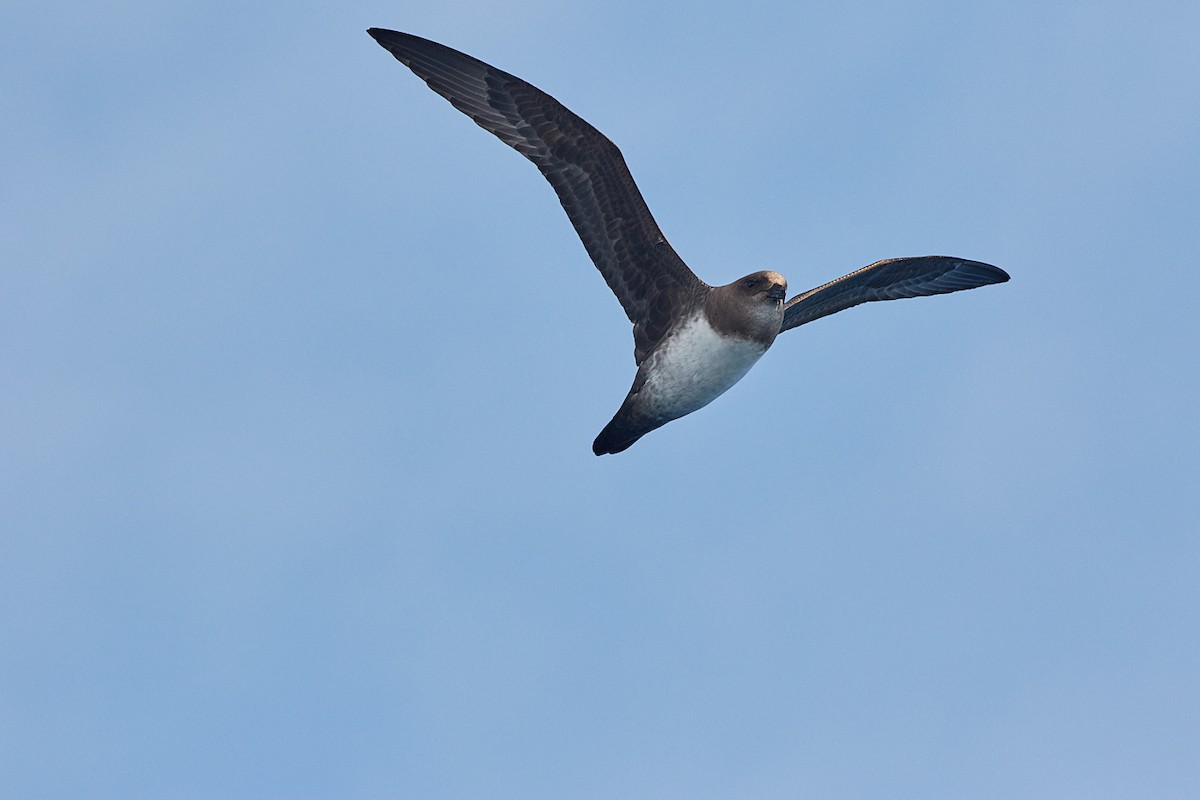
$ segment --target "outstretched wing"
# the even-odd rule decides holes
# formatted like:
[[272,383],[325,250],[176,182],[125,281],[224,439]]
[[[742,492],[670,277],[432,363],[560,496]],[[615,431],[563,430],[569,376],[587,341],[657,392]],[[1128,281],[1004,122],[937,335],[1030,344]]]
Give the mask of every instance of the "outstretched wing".
[[1005,271],[985,263],[944,256],[927,256],[890,259],[877,262],[793,298],[785,306],[781,332],[866,302],[898,299],[947,293],[1008,281],[1010,277]]
[[705,287],[667,242],[653,218],[617,147],[595,128],[547,94],[523,80],[451,48],[412,35],[373,27],[368,33],[437,92],[481,126],[533,162],[552,185],[593,262],[619,300],[634,327],[635,345],[638,361],[664,335],[676,310],[692,292]]

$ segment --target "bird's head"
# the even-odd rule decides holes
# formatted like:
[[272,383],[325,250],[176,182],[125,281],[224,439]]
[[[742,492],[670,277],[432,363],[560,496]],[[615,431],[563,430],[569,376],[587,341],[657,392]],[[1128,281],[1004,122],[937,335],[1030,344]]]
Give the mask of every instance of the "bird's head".
[[773,271],[759,271],[746,276],[738,280],[733,285],[738,293],[757,302],[774,304],[778,305],[786,299],[787,280],[780,274]]
[[760,271],[746,276],[726,285],[713,288],[706,301],[710,320],[721,332],[759,341],[765,346],[770,346],[781,327],[783,316],[783,303],[786,293],[786,279],[778,273],[771,271]]

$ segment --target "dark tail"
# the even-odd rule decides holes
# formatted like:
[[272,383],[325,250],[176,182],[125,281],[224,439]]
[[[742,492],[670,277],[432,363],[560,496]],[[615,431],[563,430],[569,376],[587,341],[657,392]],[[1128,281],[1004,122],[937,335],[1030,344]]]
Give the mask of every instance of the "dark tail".
[[648,431],[644,428],[634,429],[621,419],[622,414],[618,413],[605,427],[595,439],[592,448],[595,455],[614,454],[622,452],[630,447]]

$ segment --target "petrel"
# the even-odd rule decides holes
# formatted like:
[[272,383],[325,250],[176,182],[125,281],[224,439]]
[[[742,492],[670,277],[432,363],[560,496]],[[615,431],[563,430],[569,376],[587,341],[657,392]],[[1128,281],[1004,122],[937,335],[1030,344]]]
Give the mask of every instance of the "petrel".
[[666,240],[650,212],[618,148],[598,130],[549,95],[521,79],[454,49],[416,36],[372,27],[368,33],[433,89],[480,126],[533,162],[553,187],[593,262],[632,322],[637,373],[623,404],[592,444],[595,455],[621,453],[647,433],[707,405],[741,379],[773,343],[778,333],[865,302],[949,293],[1010,280],[1006,271],[984,263],[946,256],[895,258],[877,262],[785,301],[787,282],[777,271],[758,271],[724,286],[708,286],[693,273]]

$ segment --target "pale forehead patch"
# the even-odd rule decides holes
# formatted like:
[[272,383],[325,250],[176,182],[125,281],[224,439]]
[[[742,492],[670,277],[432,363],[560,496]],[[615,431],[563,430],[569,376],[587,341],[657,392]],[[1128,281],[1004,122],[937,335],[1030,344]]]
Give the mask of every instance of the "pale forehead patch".
[[774,283],[780,284],[786,287],[787,283],[786,278],[776,271],[763,270],[751,274],[740,280],[747,278],[754,278],[768,281]]

